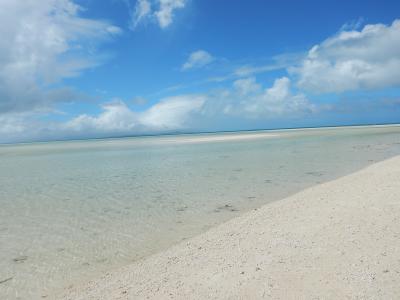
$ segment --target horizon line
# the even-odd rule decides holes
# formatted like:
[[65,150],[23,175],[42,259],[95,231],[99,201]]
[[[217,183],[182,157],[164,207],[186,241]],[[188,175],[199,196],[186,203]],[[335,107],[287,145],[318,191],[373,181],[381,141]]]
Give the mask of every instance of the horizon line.
[[39,143],[48,143],[81,141],[100,140],[122,139],[125,138],[153,137],[170,136],[190,135],[203,134],[221,134],[225,133],[246,132],[268,131],[291,130],[314,129],[351,127],[386,126],[400,126],[400,123],[395,123],[390,122],[386,123],[367,123],[353,124],[333,125],[294,127],[266,128],[245,129],[231,130],[203,131],[186,131],[178,132],[180,131],[171,132],[157,133],[151,134],[151,133],[124,135],[117,135],[111,136],[78,138],[50,139],[36,140],[21,142],[0,142],[0,146],[13,145],[19,145]]

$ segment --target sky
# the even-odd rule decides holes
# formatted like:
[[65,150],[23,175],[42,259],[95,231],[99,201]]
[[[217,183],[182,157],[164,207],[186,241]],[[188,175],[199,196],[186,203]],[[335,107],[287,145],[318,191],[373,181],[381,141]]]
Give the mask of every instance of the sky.
[[400,123],[400,1],[337,1],[189,0],[0,0],[0,143],[168,133],[262,129],[368,124]]

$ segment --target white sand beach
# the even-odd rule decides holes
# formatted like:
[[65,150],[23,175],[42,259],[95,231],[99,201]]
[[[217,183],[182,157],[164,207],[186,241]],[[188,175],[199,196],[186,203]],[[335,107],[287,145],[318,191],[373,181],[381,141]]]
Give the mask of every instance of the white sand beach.
[[182,136],[178,136],[174,138],[166,138],[163,142],[170,143],[199,143],[214,142],[235,141],[239,141],[256,139],[277,137],[280,135],[276,133],[264,132],[260,132],[252,133],[242,132],[238,134],[226,134],[206,135],[192,136],[194,135]]
[[264,298],[279,299],[400,299],[400,155],[336,180],[309,188],[292,196],[249,212],[169,249],[107,274],[98,279],[78,287],[71,287],[64,292],[63,299],[256,299]]

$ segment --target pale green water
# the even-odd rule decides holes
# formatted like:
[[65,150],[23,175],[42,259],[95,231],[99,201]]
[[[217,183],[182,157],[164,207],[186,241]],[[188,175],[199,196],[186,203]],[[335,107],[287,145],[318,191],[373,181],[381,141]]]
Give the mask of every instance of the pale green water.
[[[134,138],[88,141],[59,142],[0,146],[0,281],[13,278],[0,284],[0,299],[38,299],[55,291],[99,275],[104,272],[160,250],[248,210],[287,196],[307,187],[353,172],[373,162],[400,154],[400,126],[376,127],[275,131],[276,137],[246,140],[193,143],[186,143],[187,136]],[[204,138],[210,135],[196,135]]]

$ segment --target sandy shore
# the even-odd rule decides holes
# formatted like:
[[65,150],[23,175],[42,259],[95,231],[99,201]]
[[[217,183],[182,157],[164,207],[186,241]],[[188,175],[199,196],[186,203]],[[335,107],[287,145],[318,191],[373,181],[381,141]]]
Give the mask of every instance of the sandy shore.
[[179,136],[172,138],[166,138],[162,141],[165,143],[172,143],[176,144],[183,143],[199,143],[214,142],[235,141],[252,140],[256,139],[269,138],[278,137],[279,134],[268,133],[262,132],[257,132],[255,133],[251,133],[229,134],[220,134],[200,136],[192,135],[183,136]]
[[98,280],[67,290],[64,299],[255,299],[263,298],[286,299],[400,299],[400,156],[373,165],[351,175],[307,189],[292,196],[247,213],[183,243],[112,273],[106,274]]

